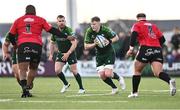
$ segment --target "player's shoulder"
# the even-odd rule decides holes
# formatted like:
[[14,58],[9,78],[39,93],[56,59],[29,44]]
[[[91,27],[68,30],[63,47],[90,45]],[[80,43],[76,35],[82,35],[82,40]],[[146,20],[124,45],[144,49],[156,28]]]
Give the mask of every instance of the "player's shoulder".
[[65,26],[65,30],[70,31],[72,31],[72,28],[68,26]]
[[142,22],[135,22],[133,25],[133,27],[142,25]]
[[93,31],[91,27],[90,27],[86,29],[86,33],[92,33]]
[[107,26],[103,25],[102,25],[101,26],[102,31],[107,31],[111,29]]
[[148,21],[145,23],[149,26],[151,26],[157,28],[157,25],[155,23]]
[[34,16],[34,18],[39,20],[46,21],[45,18],[44,18],[40,16]]

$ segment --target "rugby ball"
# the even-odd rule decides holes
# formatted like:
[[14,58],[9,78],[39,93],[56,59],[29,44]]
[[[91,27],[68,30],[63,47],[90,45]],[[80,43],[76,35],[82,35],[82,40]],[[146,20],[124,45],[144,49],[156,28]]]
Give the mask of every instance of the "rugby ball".
[[106,42],[107,39],[106,38],[100,35],[97,35],[95,39],[96,43],[98,46],[98,47],[103,48],[106,46],[105,40]]

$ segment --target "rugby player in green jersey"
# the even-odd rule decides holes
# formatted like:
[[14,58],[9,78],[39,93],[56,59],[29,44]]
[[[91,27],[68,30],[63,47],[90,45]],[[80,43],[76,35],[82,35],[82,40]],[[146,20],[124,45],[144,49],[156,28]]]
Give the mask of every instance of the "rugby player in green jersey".
[[[17,71],[19,71],[17,63],[17,59],[16,54],[17,56],[16,51],[16,46],[13,46],[12,60],[11,58],[12,62],[12,70],[15,77],[19,85],[21,85],[20,82],[19,72]],[[11,56],[10,55],[8,49],[11,43],[10,44],[10,39],[8,35],[9,35],[8,32],[5,36],[5,40],[3,44],[3,59],[6,60],[10,59]],[[30,68],[27,74],[27,89],[32,89],[33,87],[33,81],[36,74],[36,72],[31,69]],[[17,40],[17,35],[16,38]]]
[[[103,81],[107,84],[112,87],[112,91],[111,94],[115,94],[118,93],[118,90],[116,86],[113,82],[112,79],[116,79],[118,80],[120,84],[122,89],[125,89],[125,84],[124,80],[122,76],[118,76],[117,73],[113,72],[113,68],[115,61],[115,52],[111,44],[119,40],[119,38],[116,34],[116,33],[112,31],[112,30],[105,26],[101,25],[99,17],[93,17],[91,20],[91,27],[88,28],[86,32],[85,37],[84,43],[85,49],[90,49],[95,48],[96,50],[96,63],[97,71]],[[102,48],[97,45],[96,37],[99,36],[103,36],[105,39],[106,37],[105,42],[106,46]]]
[[[50,53],[49,60],[52,60],[54,51],[54,47],[56,43],[58,47],[58,53],[56,57],[55,66],[55,71],[57,75],[62,81],[64,85],[60,92],[62,93],[66,92],[70,85],[70,84],[66,79],[63,72],[62,71],[63,66],[67,63],[70,65],[71,72],[72,72],[79,86],[79,90],[78,93],[80,94],[85,93],[85,91],[83,87],[81,77],[77,70],[77,60],[76,56],[75,51],[77,45],[77,41],[76,39],[71,41],[67,39],[63,38],[58,38],[54,35],[52,35],[51,38],[50,49]],[[64,16],[62,15],[58,15],[57,17],[57,21],[58,29],[63,33],[68,36],[74,36],[72,29],[66,26],[66,21]]]

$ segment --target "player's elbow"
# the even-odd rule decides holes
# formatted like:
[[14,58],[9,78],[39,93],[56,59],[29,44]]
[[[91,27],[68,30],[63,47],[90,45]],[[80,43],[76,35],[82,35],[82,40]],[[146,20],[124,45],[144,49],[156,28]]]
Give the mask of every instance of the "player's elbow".
[[87,44],[84,44],[84,49],[87,50],[89,49]]

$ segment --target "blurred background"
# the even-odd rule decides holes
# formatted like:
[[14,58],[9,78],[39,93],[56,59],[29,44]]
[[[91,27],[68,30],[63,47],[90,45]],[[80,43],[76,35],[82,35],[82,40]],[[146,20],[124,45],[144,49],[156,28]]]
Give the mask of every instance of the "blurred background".
[[[74,31],[78,40],[78,45],[76,49],[77,57],[78,61],[78,69],[83,76],[93,77],[98,76],[96,72],[95,59],[95,53],[94,49],[90,50],[84,50],[84,46],[83,42],[86,29],[90,26],[90,19],[94,16],[99,16],[103,24],[110,27],[120,37],[119,41],[113,44],[114,48],[116,52],[116,58],[115,71],[123,76],[131,76],[133,73],[133,61],[135,56],[130,57],[126,57],[126,52],[129,47],[130,35],[130,31],[131,27],[136,20],[136,13],[142,12],[146,14],[148,20],[156,24],[160,29],[163,33],[166,39],[165,45],[163,47],[163,54],[165,63],[163,69],[171,75],[180,76],[180,14],[177,13],[180,9],[179,5],[180,1],[178,0],[153,0],[149,1],[145,0],[45,0],[47,1],[41,0],[7,0],[1,1],[0,8],[1,17],[0,18],[0,77],[9,76],[13,76],[11,66],[11,61],[3,61],[2,56],[2,45],[4,41],[4,36],[9,30],[13,22],[20,16],[24,15],[25,11],[25,7],[30,4],[34,5],[36,7],[37,15],[45,18],[48,22],[54,26],[56,26],[56,19],[57,15],[61,14],[65,16],[67,20],[67,25],[73,28]],[[44,43],[43,48],[43,52],[40,65],[39,64],[38,76],[55,76],[54,69],[54,63],[48,61],[49,49],[49,39],[51,35],[45,32],[42,33]],[[145,76],[151,76],[153,75],[149,65],[144,69],[143,74]],[[68,64],[63,70],[67,76],[72,76],[69,70]],[[11,47],[9,50],[9,54],[11,54]],[[138,45],[137,44],[135,51],[136,53]]]

